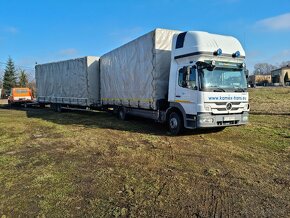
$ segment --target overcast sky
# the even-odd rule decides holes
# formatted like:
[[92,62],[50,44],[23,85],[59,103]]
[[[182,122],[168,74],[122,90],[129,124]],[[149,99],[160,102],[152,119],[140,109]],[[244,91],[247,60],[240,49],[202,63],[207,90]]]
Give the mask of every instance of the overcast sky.
[[61,60],[90,55],[99,56],[157,27],[186,31],[191,30],[198,30],[235,36],[240,40],[246,51],[248,69],[252,71],[255,63],[262,62],[277,64],[283,61],[290,60],[290,0],[202,0],[108,0],[104,1],[90,0],[37,0],[0,0],[0,71],[4,69],[6,60],[11,56],[17,66],[32,72],[35,64]]

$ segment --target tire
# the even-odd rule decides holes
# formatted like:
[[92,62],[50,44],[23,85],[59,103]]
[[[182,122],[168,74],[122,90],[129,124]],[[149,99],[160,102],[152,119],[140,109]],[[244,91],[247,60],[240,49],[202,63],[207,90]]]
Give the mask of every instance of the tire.
[[175,112],[173,112],[169,114],[168,121],[168,128],[171,134],[172,135],[176,135],[180,134],[183,130],[184,129],[182,117],[177,113]]
[[61,104],[51,104],[51,108],[56,112],[62,112]]
[[56,104],[56,112],[60,113],[61,111],[62,113],[62,108],[61,104]]
[[119,119],[124,121],[125,120],[127,119],[127,116],[124,108],[120,108],[118,111],[118,117]]

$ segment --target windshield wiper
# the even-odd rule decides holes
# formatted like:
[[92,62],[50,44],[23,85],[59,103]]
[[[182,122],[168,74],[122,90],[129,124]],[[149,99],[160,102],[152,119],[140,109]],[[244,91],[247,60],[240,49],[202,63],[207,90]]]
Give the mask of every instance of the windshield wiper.
[[225,90],[217,86],[209,86],[206,88],[214,88],[213,91],[216,92],[225,92]]
[[236,87],[235,92],[245,92],[245,89],[241,88],[237,88]]
[[216,88],[212,91],[217,92],[225,92],[225,90],[221,88],[217,87],[219,88]]

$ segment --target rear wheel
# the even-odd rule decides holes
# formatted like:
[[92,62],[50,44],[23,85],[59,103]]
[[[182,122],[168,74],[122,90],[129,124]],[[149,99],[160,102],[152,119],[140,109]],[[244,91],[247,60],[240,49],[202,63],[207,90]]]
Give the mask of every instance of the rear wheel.
[[126,111],[125,113],[125,108],[120,108],[118,112],[118,118],[122,120],[126,120],[127,118]]
[[174,112],[173,112],[171,113],[170,113],[168,121],[168,128],[170,132],[172,135],[176,135],[180,134],[183,130],[184,126],[183,128],[183,123],[182,118],[178,113]]

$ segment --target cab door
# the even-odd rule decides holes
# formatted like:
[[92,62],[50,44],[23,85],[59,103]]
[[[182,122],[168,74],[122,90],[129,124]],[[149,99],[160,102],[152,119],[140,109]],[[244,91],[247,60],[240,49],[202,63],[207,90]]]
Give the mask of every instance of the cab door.
[[177,81],[175,88],[175,102],[177,102],[181,104],[185,110],[186,114],[196,114],[197,92],[198,94],[197,77],[197,72],[195,64],[194,66],[185,66],[178,69],[176,81]]

